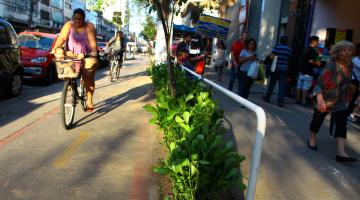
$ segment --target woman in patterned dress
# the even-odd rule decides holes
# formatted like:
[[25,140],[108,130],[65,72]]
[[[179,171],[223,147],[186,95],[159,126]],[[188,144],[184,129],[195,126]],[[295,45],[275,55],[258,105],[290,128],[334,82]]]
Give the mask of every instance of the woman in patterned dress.
[[353,44],[347,41],[339,41],[333,48],[331,52],[331,57],[332,61],[327,64],[319,78],[313,93],[315,98],[313,118],[310,127],[310,135],[307,146],[312,150],[318,150],[316,136],[326,116],[330,113],[334,119],[336,128],[335,129],[335,135],[337,147],[336,161],[341,162],[353,162],[358,160],[350,156],[349,156],[345,150],[345,144],[347,132],[347,108],[351,98],[349,89],[352,73],[351,59],[353,54],[354,48]]

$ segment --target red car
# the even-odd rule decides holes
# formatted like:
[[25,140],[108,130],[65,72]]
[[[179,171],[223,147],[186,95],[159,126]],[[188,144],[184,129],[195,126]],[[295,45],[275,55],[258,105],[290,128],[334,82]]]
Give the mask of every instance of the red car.
[[98,51],[100,52],[104,51],[105,45],[106,47],[106,42],[97,42],[98,47]]
[[24,79],[30,79],[32,80],[37,79],[41,79],[45,84],[50,85],[57,77],[55,65],[52,57],[50,54],[51,50],[54,45],[58,35],[38,32],[23,32],[18,35],[18,38],[20,43],[21,55],[21,60],[24,67]]

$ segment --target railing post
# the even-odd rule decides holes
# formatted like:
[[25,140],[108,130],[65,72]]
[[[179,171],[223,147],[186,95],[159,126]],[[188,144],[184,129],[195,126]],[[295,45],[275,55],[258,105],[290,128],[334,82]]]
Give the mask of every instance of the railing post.
[[257,127],[255,139],[255,143],[253,147],[253,150],[251,163],[250,174],[248,183],[247,188],[246,200],[253,200],[255,196],[256,184],[257,180],[257,176],[259,172],[261,157],[263,140],[265,135],[266,127],[266,116],[264,110],[260,107],[249,101],[243,98],[221,86],[197,74],[191,70],[181,65],[182,70],[185,70],[202,81],[210,85],[217,90],[221,92],[247,108],[252,111],[256,113],[257,121]]

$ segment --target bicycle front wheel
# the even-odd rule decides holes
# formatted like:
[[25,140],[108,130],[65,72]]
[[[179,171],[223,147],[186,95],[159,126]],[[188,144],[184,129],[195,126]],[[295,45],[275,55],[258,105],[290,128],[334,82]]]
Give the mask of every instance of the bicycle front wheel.
[[75,113],[76,99],[76,91],[75,93],[76,85],[74,88],[73,81],[71,80],[66,80],[64,84],[64,87],[62,93],[60,109],[61,107],[61,115],[63,127],[67,130],[70,129],[73,123]]
[[84,85],[84,81],[82,79],[80,82],[80,94],[81,104],[84,111],[88,110],[87,109],[87,94],[86,89]]
[[111,61],[111,62],[109,73],[109,77],[110,75],[109,79],[111,83],[112,82],[114,77],[114,73],[113,73],[115,66],[115,65],[114,61]]
[[116,68],[116,78],[119,78],[120,76],[120,71],[122,67],[122,62],[119,62]]

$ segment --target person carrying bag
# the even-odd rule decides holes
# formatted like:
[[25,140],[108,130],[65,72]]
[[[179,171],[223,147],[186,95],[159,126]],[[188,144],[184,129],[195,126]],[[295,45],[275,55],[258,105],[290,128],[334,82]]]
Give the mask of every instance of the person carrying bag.
[[238,94],[242,97],[246,99],[247,99],[250,91],[250,89],[254,81],[254,78],[258,78],[257,77],[259,66],[256,62],[256,56],[255,52],[256,48],[256,43],[255,39],[250,38],[252,39],[247,40],[245,47],[245,49],[241,51],[240,56],[240,63],[241,65],[239,75],[239,90]]

